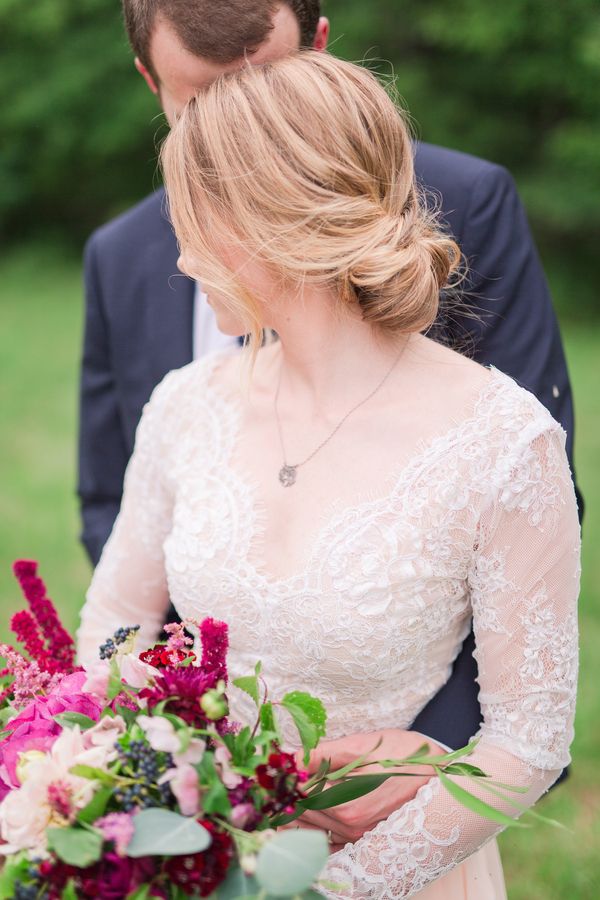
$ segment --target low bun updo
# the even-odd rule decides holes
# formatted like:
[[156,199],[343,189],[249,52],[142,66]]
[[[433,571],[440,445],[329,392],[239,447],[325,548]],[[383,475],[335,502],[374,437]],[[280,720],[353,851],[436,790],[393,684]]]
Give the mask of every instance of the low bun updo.
[[261,334],[260,306],[219,259],[219,246],[232,235],[288,284],[308,282],[337,286],[342,303],[357,305],[364,320],[390,334],[420,332],[432,325],[437,316],[440,293],[460,265],[459,247],[441,230],[415,182],[412,143],[405,117],[374,75],[366,69],[324,53],[303,51],[278,61],[254,67],[248,66],[223,76],[189,102],[162,148],[162,162],[173,222],[179,241],[196,261],[203,284],[217,288],[246,326],[255,339]]

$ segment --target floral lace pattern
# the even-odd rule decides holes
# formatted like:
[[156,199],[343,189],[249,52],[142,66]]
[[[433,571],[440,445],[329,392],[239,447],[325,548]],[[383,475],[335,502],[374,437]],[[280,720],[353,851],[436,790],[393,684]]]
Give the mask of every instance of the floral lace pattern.
[[[151,643],[160,627],[170,595],[182,617],[213,615],[229,622],[231,678],[243,675],[259,657],[277,694],[293,688],[317,692],[328,708],[328,738],[385,728],[406,728],[445,682],[473,620],[483,720],[473,762],[500,781],[529,788],[518,801],[533,804],[568,762],[576,691],[579,524],[562,431],[536,399],[494,369],[470,417],[424,446],[398,474],[387,494],[332,513],[310,545],[304,570],[287,578],[268,578],[257,557],[256,541],[263,524],[254,486],[236,473],[231,461],[240,433],[239,405],[219,393],[214,356],[170,374],[156,390],[144,413],[127,476],[122,509],[93,580],[82,616],[79,651],[85,661],[115,625],[141,620],[143,640]],[[345,888],[338,895],[360,898],[408,898],[464,860],[501,829],[460,806],[432,780],[409,802],[357,842],[331,857],[325,876]],[[241,720],[252,716],[250,699],[232,690],[233,715]]]

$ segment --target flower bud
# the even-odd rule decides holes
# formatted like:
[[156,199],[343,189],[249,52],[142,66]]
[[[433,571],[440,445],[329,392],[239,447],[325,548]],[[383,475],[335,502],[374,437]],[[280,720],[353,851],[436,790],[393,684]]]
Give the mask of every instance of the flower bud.
[[228,707],[227,702],[223,694],[219,691],[215,689],[210,689],[200,699],[200,705],[208,720],[219,720],[228,714]]
[[253,854],[245,854],[240,857],[240,866],[242,870],[245,874],[250,876],[255,874],[257,866],[257,857]]

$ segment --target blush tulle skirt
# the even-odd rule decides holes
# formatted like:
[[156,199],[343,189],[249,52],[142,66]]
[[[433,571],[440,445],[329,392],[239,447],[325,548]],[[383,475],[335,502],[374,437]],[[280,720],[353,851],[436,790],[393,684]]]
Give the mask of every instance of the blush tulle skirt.
[[490,842],[458,866],[413,896],[417,900],[507,900],[503,871],[496,840]]

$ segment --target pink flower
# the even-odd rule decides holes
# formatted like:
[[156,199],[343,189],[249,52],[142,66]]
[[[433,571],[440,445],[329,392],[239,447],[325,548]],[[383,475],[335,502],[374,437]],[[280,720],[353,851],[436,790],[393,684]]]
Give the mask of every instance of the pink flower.
[[228,749],[223,745],[219,745],[216,750],[214,755],[216,766],[220,773],[224,786],[230,790],[234,789],[239,786],[243,779],[241,776],[233,772],[230,766],[231,755]]
[[198,775],[194,767],[190,764],[185,764],[173,769],[169,770],[160,778],[161,783],[169,782],[172,791],[178,802],[182,815],[189,816],[196,816],[200,810],[200,798],[198,782]]
[[98,700],[89,694],[80,693],[86,677],[84,672],[77,672],[63,677],[51,695],[36,697],[14,718],[7,724],[12,734],[2,742],[2,753],[0,765],[0,777],[8,786],[17,787],[19,783],[15,773],[20,753],[30,750],[48,751],[62,731],[62,727],[55,721],[54,716],[69,711],[83,714],[96,721],[100,718],[102,707]]
[[86,679],[81,690],[85,693],[90,693],[106,699],[110,674],[110,664],[108,660],[100,660],[89,666],[86,666]]
[[155,667],[144,662],[133,653],[129,653],[119,657],[118,661],[121,677],[124,682],[134,688],[143,688],[155,680],[159,673]]
[[125,856],[127,848],[134,834],[134,827],[132,816],[126,813],[111,813],[104,817],[99,819],[94,822],[94,827],[100,830],[107,841],[113,841],[117,855],[121,857]]
[[126,724],[122,717],[118,715],[113,716],[107,715],[100,719],[97,724],[91,727],[84,732],[84,740],[87,747],[96,747],[113,748],[116,742],[126,731]]

